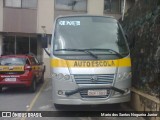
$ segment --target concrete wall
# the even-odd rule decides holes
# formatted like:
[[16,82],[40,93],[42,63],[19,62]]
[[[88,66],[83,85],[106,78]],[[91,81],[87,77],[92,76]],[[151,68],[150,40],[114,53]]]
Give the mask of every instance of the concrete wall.
[[38,0],[37,16],[37,33],[44,33],[44,32],[41,26],[45,26],[46,32],[47,34],[51,34],[52,32],[53,25],[54,19],[54,0]]
[[[50,67],[50,58],[49,57],[43,49],[43,61],[46,67],[46,71],[44,77],[47,78],[51,78]],[[50,46],[47,48],[46,49],[49,53],[50,51]]]
[[43,58],[43,61],[45,65],[46,69],[44,76],[44,78],[51,78],[50,67],[50,59],[48,58]]
[[87,6],[88,4],[87,9],[88,14],[95,15],[103,15],[104,7],[104,0],[88,0],[88,3]]
[[[53,29],[54,17],[54,0],[38,0],[37,16],[37,33],[41,33],[41,34],[45,32],[47,33],[48,34],[52,34]],[[43,57],[43,61],[46,67],[46,71],[44,77],[46,78],[50,78],[50,64],[48,54],[47,56],[44,50],[42,52]],[[42,26],[45,26],[45,31],[42,28]]]
[[43,55],[42,42],[40,37],[37,37],[37,56],[38,60],[42,62],[43,60]]
[[37,23],[37,10],[35,9],[22,9],[16,8],[18,9],[14,8],[15,9],[11,8],[4,8],[3,11],[4,22],[3,23],[3,31],[6,32],[11,32],[28,33],[36,33]]
[[0,0],[0,32],[3,31],[3,0]]
[[[152,111],[156,111],[154,112],[158,111],[156,112],[160,111],[160,100],[154,96],[152,96],[142,92],[143,91],[140,91],[134,88],[132,88],[131,99],[130,104],[133,109],[137,111],[145,111],[143,112]],[[148,117],[148,120],[160,120],[160,117]]]

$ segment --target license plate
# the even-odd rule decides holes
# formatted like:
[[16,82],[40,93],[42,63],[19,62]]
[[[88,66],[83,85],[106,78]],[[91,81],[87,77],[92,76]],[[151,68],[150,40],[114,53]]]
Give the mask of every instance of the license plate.
[[5,81],[8,82],[15,82],[16,80],[16,78],[5,78]]
[[88,90],[88,96],[98,96],[107,95],[107,90]]

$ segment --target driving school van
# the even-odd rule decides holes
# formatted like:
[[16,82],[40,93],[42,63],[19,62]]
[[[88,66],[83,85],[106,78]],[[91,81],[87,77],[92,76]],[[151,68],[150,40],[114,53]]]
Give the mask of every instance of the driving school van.
[[54,29],[52,35],[51,47],[50,56],[51,72],[52,78],[53,102],[56,107],[60,105],[84,105],[107,104],[112,104],[117,103],[126,102],[130,100],[131,74],[131,64],[130,53],[128,45],[122,28],[118,21],[112,17],[100,16],[80,15],[82,16],[64,16],[58,17],[55,21]]

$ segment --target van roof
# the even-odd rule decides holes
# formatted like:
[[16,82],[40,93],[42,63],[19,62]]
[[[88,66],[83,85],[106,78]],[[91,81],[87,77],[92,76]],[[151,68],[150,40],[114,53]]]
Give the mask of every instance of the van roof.
[[56,19],[64,17],[102,17],[111,18],[116,20],[113,16],[109,16],[97,15],[83,14],[75,14],[73,15],[63,15],[57,16],[57,18]]

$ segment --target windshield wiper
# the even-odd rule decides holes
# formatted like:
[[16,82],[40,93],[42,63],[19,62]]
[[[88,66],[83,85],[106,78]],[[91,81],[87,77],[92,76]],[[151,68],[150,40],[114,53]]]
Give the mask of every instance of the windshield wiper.
[[118,57],[123,58],[123,56],[121,54],[114,50],[110,49],[105,49],[97,48],[93,48],[91,49],[86,49],[86,50],[99,51],[106,51],[111,53],[115,53]]
[[95,58],[98,59],[98,56],[94,54],[87,49],[57,49],[54,51],[71,51],[78,52],[82,52],[86,53]]

